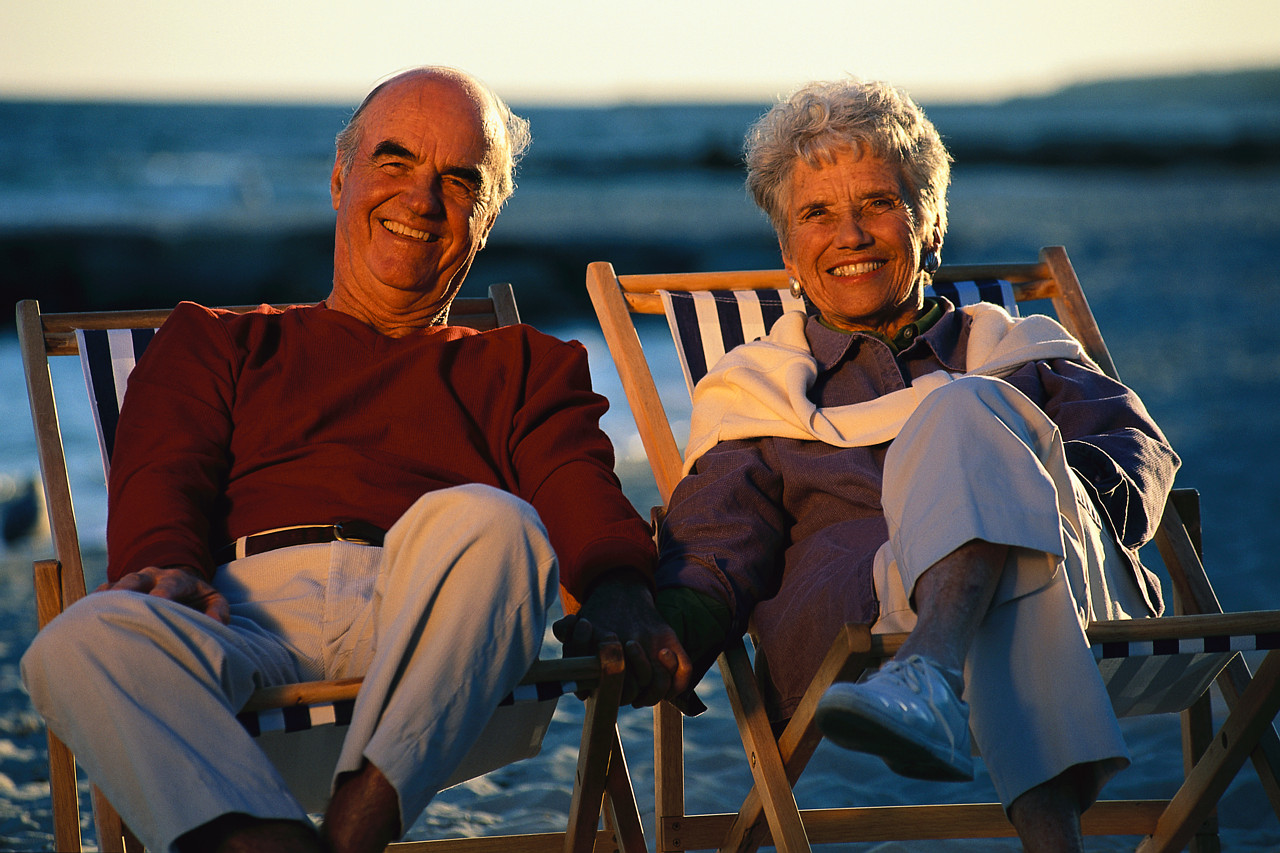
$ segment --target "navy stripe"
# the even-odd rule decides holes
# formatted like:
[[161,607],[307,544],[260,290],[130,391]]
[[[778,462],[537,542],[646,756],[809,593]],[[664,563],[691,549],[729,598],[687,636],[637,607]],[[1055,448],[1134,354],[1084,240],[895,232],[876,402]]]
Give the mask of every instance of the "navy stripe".
[[1205,652],[1228,652],[1231,648],[1231,636],[1207,636],[1203,639]]
[[346,699],[333,702],[335,717],[335,725],[348,726],[351,722],[355,703],[355,699]]
[[1102,656],[1105,658],[1124,658],[1129,656],[1129,646],[1128,642],[1106,642],[1102,644]]
[[701,337],[698,333],[697,315],[692,298],[688,293],[670,293],[673,314],[679,333],[680,345],[684,353],[692,381],[696,384],[707,372],[706,360],[701,345]]
[[111,357],[107,330],[85,329],[83,333],[85,352],[89,366],[94,398],[103,434],[103,446],[109,460],[112,453],[119,415],[113,373],[111,367]]
[[770,332],[775,324],[784,312],[781,296],[775,290],[762,290],[756,292],[759,300],[766,333]]
[[154,328],[136,328],[131,330],[132,342],[132,346],[134,353],[135,361],[140,359],[158,330]]
[[999,279],[978,279],[974,281],[977,286],[982,301],[1004,306],[1004,294]]
[[1179,653],[1179,641],[1175,639],[1161,639],[1153,641],[1153,655],[1171,655]]
[[255,712],[244,712],[237,715],[237,719],[251,737],[258,737],[261,733],[259,722],[259,715]]
[[726,353],[745,342],[744,337],[741,307],[735,297],[713,294],[713,300],[719,321],[721,339]]
[[309,706],[295,706],[286,706],[281,709],[284,720],[284,732],[293,732],[305,730],[312,728]]
[[1256,648],[1259,650],[1270,650],[1280,648],[1280,632],[1263,632],[1256,635]]
[[935,282],[931,285],[936,296],[944,297],[954,305],[958,306],[960,302],[958,289],[953,283],[947,282]]

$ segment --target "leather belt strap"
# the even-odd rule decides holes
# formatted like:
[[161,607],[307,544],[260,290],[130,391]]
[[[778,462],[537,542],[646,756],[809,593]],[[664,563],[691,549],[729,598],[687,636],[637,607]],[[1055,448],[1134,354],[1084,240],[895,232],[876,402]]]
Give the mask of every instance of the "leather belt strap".
[[221,565],[232,561],[286,547],[307,544],[329,543],[336,541],[346,541],[358,544],[381,546],[386,532],[370,523],[356,520],[329,525],[303,525],[277,529],[242,537],[216,550],[214,554],[215,563]]

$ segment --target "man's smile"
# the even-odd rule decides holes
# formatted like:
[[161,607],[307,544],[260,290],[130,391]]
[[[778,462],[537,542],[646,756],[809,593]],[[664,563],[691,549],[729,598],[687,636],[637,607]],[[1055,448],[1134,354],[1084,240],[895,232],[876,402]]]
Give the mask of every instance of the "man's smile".
[[434,242],[439,239],[438,235],[414,229],[404,224],[388,220],[382,220],[381,223],[385,229],[393,233],[406,238],[426,242]]

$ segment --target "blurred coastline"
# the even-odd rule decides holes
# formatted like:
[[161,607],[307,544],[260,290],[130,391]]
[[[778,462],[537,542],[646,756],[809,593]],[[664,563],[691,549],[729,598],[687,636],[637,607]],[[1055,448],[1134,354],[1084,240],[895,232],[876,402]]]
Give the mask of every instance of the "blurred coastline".
[[[0,304],[37,296],[47,311],[166,306],[183,297],[218,304],[316,300],[327,294],[332,252],[332,214],[327,193],[333,140],[352,107],[332,106],[7,101],[0,106]],[[670,269],[746,268],[777,264],[772,234],[743,191],[740,151],[744,131],[769,105],[740,103],[514,108],[531,119],[534,142],[518,173],[519,186],[469,281],[515,280],[527,310],[587,311],[580,280],[586,262],[606,258],[633,272]],[[1161,174],[1190,169],[1246,172],[1280,167],[1280,73],[1279,69],[1076,85],[1051,95],[992,103],[924,105],[955,156],[957,176],[983,168]]]
[[[1178,482],[1202,493],[1207,561],[1224,608],[1240,611],[1280,606],[1278,461],[1268,451],[1280,426],[1280,339],[1269,309],[1280,300],[1280,71],[1106,82],[998,104],[924,104],[956,158],[944,262],[1030,260],[1042,245],[1066,245],[1124,380],[1137,390],[1184,459]],[[0,302],[35,296],[50,311],[169,306],[181,298],[217,303],[315,301],[329,292],[333,217],[327,193],[333,142],[351,107],[0,102]],[[496,281],[512,281],[524,319],[588,347],[595,387],[613,402],[603,424],[615,444],[623,487],[644,516],[657,498],[638,437],[582,286],[587,262],[607,259],[623,272],[775,267],[777,240],[745,194],[738,157],[742,134],[767,104],[639,104],[592,108],[514,106],[531,120],[535,141],[517,177],[519,186],[467,280],[470,293]],[[48,541],[38,537],[0,546],[0,850],[41,851],[51,845],[43,730],[20,684],[17,662],[35,630],[30,560],[52,555]],[[503,832],[534,832],[562,825],[572,781],[580,703],[563,702],[543,749],[552,763],[525,762],[438,797],[413,830],[414,837],[470,834],[499,822]],[[875,760],[823,747],[798,788],[802,807],[821,807],[847,801],[905,803],[924,796],[990,800],[989,780],[945,789],[888,776]],[[101,463],[77,365],[56,363],[54,375],[91,587],[102,573],[105,519]],[[686,758],[691,810],[732,811],[741,800],[742,752],[714,672],[706,698],[712,711],[685,726],[693,744]],[[1176,720],[1124,722],[1135,764],[1107,788],[1108,797],[1168,797],[1181,773]],[[35,471],[34,447],[10,313],[0,327],[0,383],[11,417],[0,419],[0,476],[27,477]],[[1226,850],[1259,852],[1280,850],[1280,826],[1248,766],[1227,791],[1219,813]],[[626,710],[620,724],[643,815],[652,818],[649,713]],[[856,845],[857,850],[1016,851],[1016,843],[985,842],[913,845]],[[661,323],[641,333],[661,385],[678,382],[674,358],[664,363]],[[688,403],[677,399],[667,409],[678,435],[687,425]],[[1093,851],[1133,849],[1134,838],[1088,842]]]

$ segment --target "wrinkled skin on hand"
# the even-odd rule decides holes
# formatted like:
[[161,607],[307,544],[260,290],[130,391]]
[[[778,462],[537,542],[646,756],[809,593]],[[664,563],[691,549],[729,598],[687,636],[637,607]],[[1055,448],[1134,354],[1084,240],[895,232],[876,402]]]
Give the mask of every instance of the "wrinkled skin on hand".
[[193,569],[185,567],[172,566],[168,567],[147,567],[124,576],[117,581],[102,584],[94,591],[122,590],[157,596],[186,605],[224,624],[228,624],[230,620],[230,607],[226,598]]
[[553,634],[563,643],[565,656],[594,655],[600,644],[612,641],[621,642],[624,651],[626,671],[621,702],[638,708],[653,705],[681,694],[688,688],[692,670],[689,658],[674,632],[657,611],[648,585],[638,576],[626,575],[606,578],[595,585],[577,613],[566,616],[553,625]]

